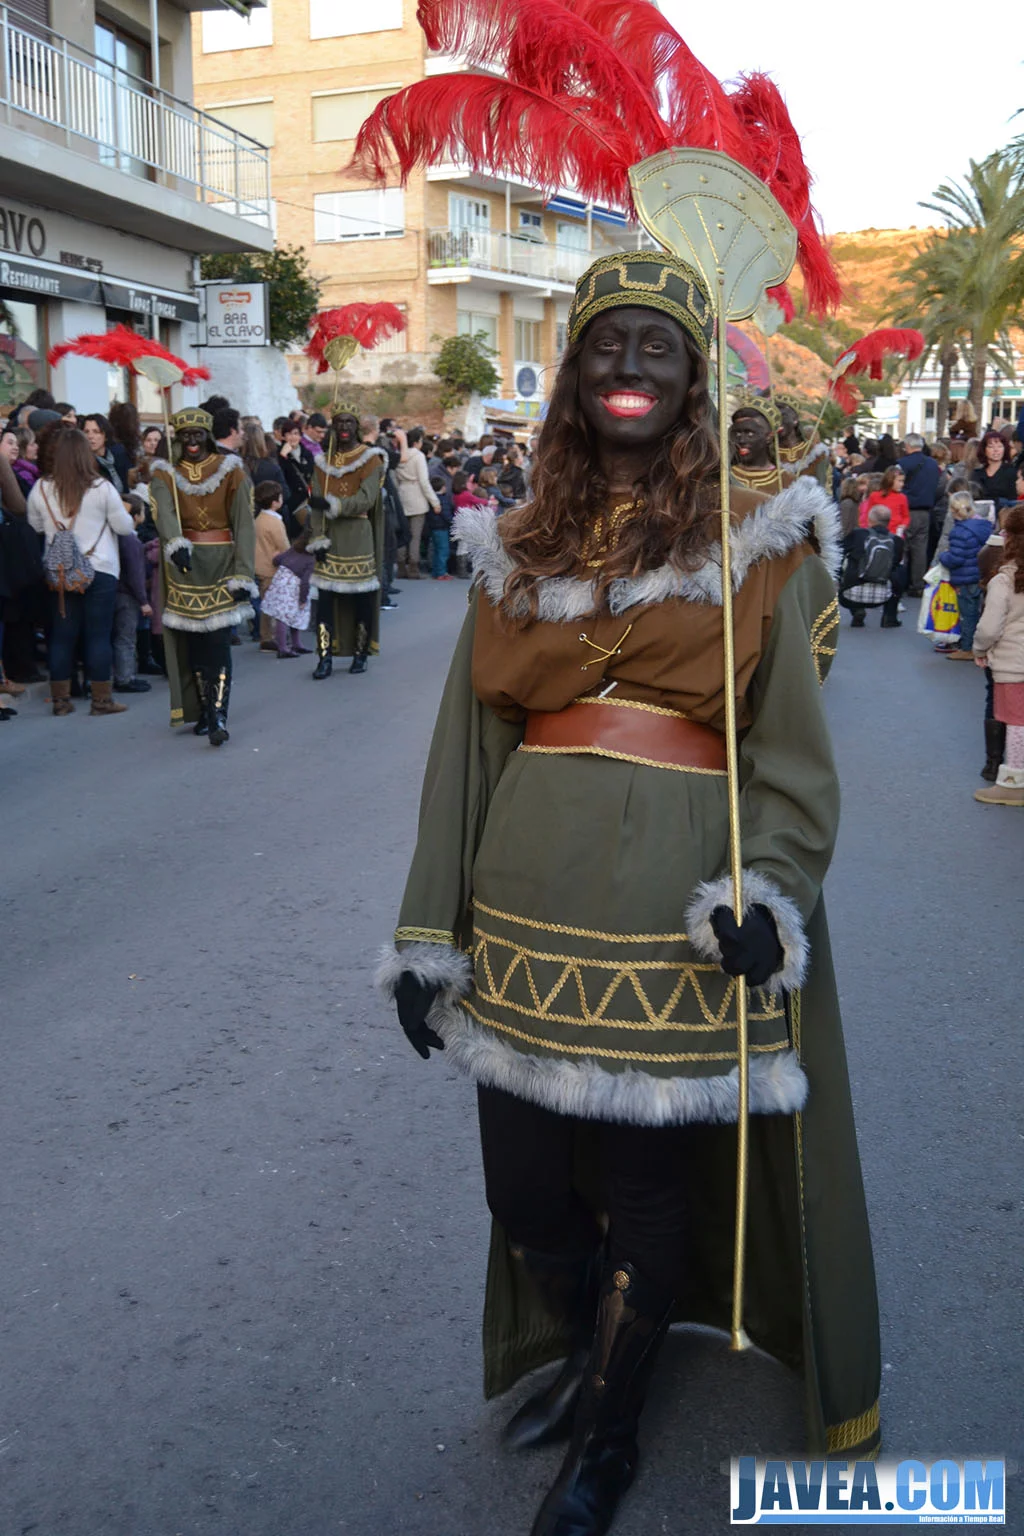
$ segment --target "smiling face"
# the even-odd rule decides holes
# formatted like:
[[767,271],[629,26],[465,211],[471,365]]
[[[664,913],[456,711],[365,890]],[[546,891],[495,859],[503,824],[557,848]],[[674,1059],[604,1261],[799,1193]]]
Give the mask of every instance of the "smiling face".
[[736,414],[733,418],[730,436],[737,462],[747,468],[769,468],[771,461],[770,449],[772,434],[769,422],[760,412],[752,411]]
[[182,449],[183,456],[192,461],[198,461],[207,454],[207,434],[202,428],[187,428],[179,431],[176,435]]
[[985,444],[985,456],[988,463],[992,465],[999,465],[1005,457],[1006,445],[1002,438],[996,436],[988,439]]
[[348,413],[343,413],[334,417],[332,424],[332,432],[336,449],[343,452],[347,452],[358,442],[359,428],[357,417]]
[[297,424],[283,431],[283,442],[288,448],[294,452],[299,446],[301,438],[301,432]]
[[594,319],[586,330],[580,355],[579,404],[584,416],[599,438],[611,448],[633,451],[656,444],[682,420],[692,373],[690,358],[682,328],[668,316],[639,306],[614,309]]

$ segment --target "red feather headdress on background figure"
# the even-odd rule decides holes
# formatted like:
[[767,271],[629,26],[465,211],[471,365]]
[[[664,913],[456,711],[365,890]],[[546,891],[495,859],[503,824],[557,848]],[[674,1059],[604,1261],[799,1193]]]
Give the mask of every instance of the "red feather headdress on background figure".
[[367,350],[371,349],[379,342],[406,329],[406,316],[396,305],[385,302],[370,303],[355,302],[347,305],[319,312],[312,321],[312,332],[305,349],[306,355],[317,363],[317,373],[325,373],[331,365],[325,353],[326,345],[333,340],[348,338]]
[[123,325],[118,324],[105,333],[87,333],[52,347],[47,354],[47,361],[52,368],[64,357],[72,354],[91,358],[118,367],[133,367],[140,358],[155,357],[178,368],[181,373],[180,383],[190,386],[210,378],[209,370],[200,366],[190,365],[153,339],[135,332]]
[[832,397],[846,414],[853,414],[861,400],[861,394],[850,381],[853,377],[866,374],[872,379],[881,380],[883,376],[882,364],[886,357],[901,356],[912,362],[918,359],[924,351],[925,341],[921,332],[911,328],[883,328],[867,334],[842,353],[832,368],[826,398]]
[[[763,74],[749,74],[730,93],[700,62],[651,0],[422,0],[417,14],[431,50],[460,55],[471,67],[488,71],[430,76],[384,98],[362,125],[349,170],[380,184],[393,177],[396,165],[403,183],[413,169],[451,160],[469,162],[473,169],[512,175],[552,193],[569,184],[586,200],[633,210],[628,174],[632,164],[675,146],[719,150],[761,178],[797,229],[799,261],[809,313],[823,315],[837,307],[841,286],[810,201],[810,178],[798,136],[778,88]],[[785,310],[791,302],[783,290],[771,290]]]

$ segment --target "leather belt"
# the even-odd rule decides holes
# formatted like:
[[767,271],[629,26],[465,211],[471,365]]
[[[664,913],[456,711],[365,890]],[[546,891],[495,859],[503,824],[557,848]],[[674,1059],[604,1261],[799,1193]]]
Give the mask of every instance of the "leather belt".
[[712,728],[690,720],[674,712],[625,700],[612,702],[596,699],[576,702],[557,712],[531,711],[527,713],[523,746],[526,751],[594,753],[671,768],[724,773],[726,769],[725,737]]
[[228,544],[233,543],[233,536],[231,531],[227,529],[221,530],[210,530],[194,532],[186,535],[193,544]]

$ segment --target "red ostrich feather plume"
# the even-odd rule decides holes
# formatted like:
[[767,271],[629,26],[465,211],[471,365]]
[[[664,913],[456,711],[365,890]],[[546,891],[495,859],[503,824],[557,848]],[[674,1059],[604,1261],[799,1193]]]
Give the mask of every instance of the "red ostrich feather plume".
[[883,376],[882,364],[886,357],[901,356],[913,362],[923,354],[925,343],[922,332],[911,328],[882,328],[867,334],[840,355],[833,368],[833,376],[837,378],[868,373],[871,379],[880,380]]
[[851,383],[844,378],[840,378],[830,386],[830,394],[846,415],[854,415],[862,399],[861,392]]
[[146,356],[158,357],[174,364],[182,370],[182,384],[191,385],[210,379],[209,369],[196,365],[190,365],[156,341],[119,324],[105,333],[87,333],[52,347],[47,354],[47,361],[52,368],[64,357],[71,354],[93,358],[113,366],[124,367],[132,366],[136,359]]
[[329,365],[323,351],[328,342],[339,337],[352,337],[362,348],[371,349],[378,342],[406,329],[406,316],[396,305],[385,302],[355,302],[347,305],[319,312],[314,318],[312,333],[305,349],[306,354],[318,364],[318,373],[327,372]]
[[783,323],[788,324],[795,318],[795,306],[788,285],[784,283],[766,290],[767,297],[775,301],[783,312]]
[[751,75],[730,95],[649,0],[420,0],[418,15],[431,49],[461,54],[479,73],[431,76],[385,98],[361,126],[349,172],[380,184],[397,176],[404,182],[414,168],[452,160],[467,161],[473,169],[515,177],[549,192],[571,184],[582,198],[632,208],[628,179],[630,165],[676,144],[722,151],[764,179],[798,229],[799,262],[810,312],[821,314],[837,305],[839,282],[810,203],[810,179],[798,137],[778,89],[764,75]]

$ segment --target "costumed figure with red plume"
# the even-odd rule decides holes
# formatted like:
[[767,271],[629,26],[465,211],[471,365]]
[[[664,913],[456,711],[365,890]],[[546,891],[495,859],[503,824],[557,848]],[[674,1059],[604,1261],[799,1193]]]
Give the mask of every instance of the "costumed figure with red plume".
[[731,476],[737,484],[747,489],[772,495],[792,484],[794,475],[781,467],[778,452],[778,436],[781,425],[781,413],[772,395],[762,395],[749,390],[733,391],[730,440],[732,451]]
[[252,618],[251,598],[256,595],[253,490],[241,459],[235,455],[219,453],[212,435],[212,418],[204,410],[192,408],[180,411],[171,419],[174,432],[173,463],[155,459],[151,465],[150,496],[161,544],[164,599],[162,618],[166,662],[171,695],[171,726],[190,723],[216,747],[228,740],[227,722],[232,680],[230,630]]
[[[561,1364],[521,1405],[506,1429],[510,1449],[566,1440],[566,1455],[533,1523],[532,1536],[604,1536],[637,1469],[639,1419],[662,1341],[674,1320],[728,1328],[736,1350],[753,1341],[804,1376],[809,1453],[867,1457],[878,1449],[879,1338],[873,1266],[822,891],[838,823],[838,788],[819,691],[836,649],[837,512],[828,495],[806,474],[770,497],[730,482],[726,414],[726,322],[748,318],[799,258],[811,307],[832,303],[839,289],[808,198],[809,177],[778,89],[755,75],[728,94],[647,0],[421,0],[428,45],[487,67],[487,74],[430,77],[382,101],[362,129],[356,165],[378,178],[448,157],[633,208],[660,248],[602,255],[578,281],[532,472],[532,501],[495,519],[486,508],[466,509],[454,531],[476,574],[469,613],[455,651],[428,760],[418,839],[393,941],[379,972],[408,1040],[423,1058],[440,1049],[476,1083],[486,1192],[493,1221],[484,1323],[485,1391],[493,1396],[547,1361]],[[717,415],[709,365],[717,352]]]

